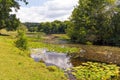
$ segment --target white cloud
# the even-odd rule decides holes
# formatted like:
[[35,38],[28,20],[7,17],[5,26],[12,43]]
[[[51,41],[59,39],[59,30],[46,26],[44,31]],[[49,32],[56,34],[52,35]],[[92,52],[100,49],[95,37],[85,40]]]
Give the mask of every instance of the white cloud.
[[[39,6],[25,7],[21,7],[19,11],[16,13],[17,17],[21,20],[19,21],[26,22],[43,22],[47,21],[60,20],[64,20],[68,19],[71,14],[74,7],[77,3],[78,0],[47,0],[43,5]],[[13,13],[15,13],[14,11]]]

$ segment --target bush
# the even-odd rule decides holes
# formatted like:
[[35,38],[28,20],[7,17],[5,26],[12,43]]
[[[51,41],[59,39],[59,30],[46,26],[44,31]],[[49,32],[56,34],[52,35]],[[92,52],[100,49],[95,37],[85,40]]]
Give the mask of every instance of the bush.
[[28,45],[27,38],[25,34],[25,30],[23,28],[19,28],[18,30],[18,34],[17,38],[18,38],[16,42],[15,41],[16,47],[18,47],[19,49],[26,50],[28,49]]

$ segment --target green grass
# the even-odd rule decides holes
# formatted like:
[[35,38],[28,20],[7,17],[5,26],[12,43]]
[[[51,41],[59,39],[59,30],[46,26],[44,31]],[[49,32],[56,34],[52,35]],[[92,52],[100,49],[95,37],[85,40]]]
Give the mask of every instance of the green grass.
[[[14,32],[7,32],[5,33],[11,35],[9,36],[0,36],[0,72],[0,80],[67,80],[67,78],[65,76],[63,71],[54,66],[48,66],[50,67],[45,66],[45,64],[40,62],[36,62],[31,58],[29,56],[30,52],[28,51],[21,51],[20,49],[16,48],[14,43],[16,39],[15,35],[17,34]],[[77,67],[72,68],[72,73],[76,76],[77,80],[119,80],[118,76],[120,76],[119,73],[119,67],[115,65],[110,65],[102,63],[94,63],[88,62],[90,63],[85,63]],[[113,52],[114,50],[119,52],[119,48],[107,47],[106,46],[104,47],[95,46],[77,45],[80,47],[70,47],[58,45],[53,44],[49,44],[38,41],[39,39],[32,37],[30,37],[28,38],[29,48],[46,48],[50,51],[52,51],[64,53],[74,53],[79,52],[81,46],[84,50],[84,48],[88,48],[88,50],[92,50],[93,48],[96,50],[100,50],[100,51],[104,49],[107,50],[112,49]]]
[[[62,53],[75,53],[79,52],[80,49],[75,47],[70,47],[62,45],[56,44],[45,43],[44,41],[45,39],[44,40],[45,35],[41,34],[41,37],[39,38],[36,37],[38,33],[33,33],[35,34],[31,33],[32,35],[32,37],[29,36],[30,32],[28,35],[29,47],[30,48],[45,48],[49,50],[47,51],[52,51]],[[53,34],[49,36],[49,38],[54,37],[59,37],[60,39],[64,39],[62,38],[67,39],[68,37],[64,34]],[[33,36],[34,36],[34,37],[33,38]]]
[[65,45],[65,47],[61,45],[54,45],[56,44],[52,45],[54,44],[50,44],[39,42],[30,42],[29,45],[30,48],[45,48],[49,50],[47,51],[52,51],[62,53],[74,53],[79,51],[79,48],[71,47],[66,47]]
[[15,40],[9,36],[0,36],[0,46],[1,44],[0,49],[0,80],[66,80],[66,77],[64,76],[64,72],[61,70],[57,68],[59,70],[55,70],[51,72],[43,63],[37,62],[36,62],[28,56],[29,51],[22,51],[15,47],[14,42]]

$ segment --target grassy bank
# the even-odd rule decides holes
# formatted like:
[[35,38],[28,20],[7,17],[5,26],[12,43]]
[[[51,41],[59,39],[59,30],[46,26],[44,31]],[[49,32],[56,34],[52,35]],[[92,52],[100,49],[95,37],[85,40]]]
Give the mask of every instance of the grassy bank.
[[28,54],[28,51],[22,51],[15,47],[14,42],[14,41],[13,37],[9,36],[0,36],[0,46],[1,44],[0,49],[0,80],[66,80],[66,77],[64,76],[64,72],[61,70],[57,68],[56,69],[47,67],[42,63],[38,62],[34,62],[34,60],[30,58],[27,54]]

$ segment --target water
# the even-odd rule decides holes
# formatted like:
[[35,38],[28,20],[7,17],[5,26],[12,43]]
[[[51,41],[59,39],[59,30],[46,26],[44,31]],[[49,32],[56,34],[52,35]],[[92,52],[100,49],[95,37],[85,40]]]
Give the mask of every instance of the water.
[[75,60],[70,59],[71,57],[66,54],[62,53],[50,52],[47,51],[47,49],[41,49],[37,48],[39,49],[31,49],[31,56],[30,54],[31,58],[33,58],[36,62],[43,61],[46,65],[47,66],[56,66],[64,70],[65,74],[68,76],[68,80],[76,80],[75,76],[71,73],[71,70],[65,70],[68,68],[72,68],[73,67],[73,63],[75,67],[77,61],[77,66],[79,62],[80,63],[79,61],[81,60],[73,61]]
[[30,58],[32,58],[37,62],[42,61],[48,66],[49,66],[53,65],[63,69],[65,69],[73,67],[72,63],[70,61],[70,57],[66,55],[68,54],[60,53],[52,52],[48,52],[47,49],[32,49],[32,52],[30,56],[32,57]]

